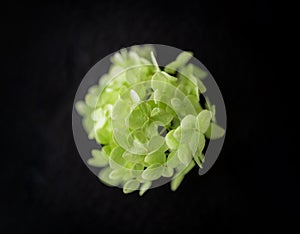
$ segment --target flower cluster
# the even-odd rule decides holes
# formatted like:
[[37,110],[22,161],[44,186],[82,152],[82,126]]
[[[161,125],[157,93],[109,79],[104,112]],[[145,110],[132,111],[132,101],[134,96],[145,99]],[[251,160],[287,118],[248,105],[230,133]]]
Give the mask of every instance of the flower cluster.
[[216,124],[215,111],[215,106],[210,104],[206,98],[201,106],[200,101],[206,89],[202,81],[207,76],[206,72],[189,62],[193,55],[188,52],[183,52],[177,56],[176,60],[162,68],[157,65],[154,48],[147,46],[142,47],[134,46],[129,50],[123,49],[111,57],[111,66],[108,73],[101,77],[98,85],[90,87],[84,101],[77,102],[75,106],[77,111],[83,118],[83,126],[88,135],[89,139],[95,139],[99,145],[99,149],[93,149],[88,164],[95,167],[102,167],[98,177],[106,184],[112,186],[121,186],[125,194],[139,189],[140,196],[156,181],[168,178],[171,180],[171,190],[176,190],[185,176],[196,164],[201,167],[205,158],[203,152],[207,139],[216,139],[224,135],[224,130]]

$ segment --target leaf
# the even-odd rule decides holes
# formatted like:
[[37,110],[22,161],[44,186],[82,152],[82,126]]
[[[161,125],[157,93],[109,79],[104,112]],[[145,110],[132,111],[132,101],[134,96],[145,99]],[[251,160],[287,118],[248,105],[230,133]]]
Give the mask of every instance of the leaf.
[[151,186],[152,182],[150,181],[146,181],[145,183],[141,185],[139,195],[142,196]]
[[139,185],[140,185],[139,181],[135,180],[130,180],[126,182],[123,187],[123,192],[126,194],[130,193],[138,189]]
[[161,177],[163,170],[163,166],[159,164],[154,164],[145,169],[143,173],[142,172],[142,177],[143,179],[152,181],[157,179]]
[[168,144],[169,149],[174,150],[178,148],[179,143],[174,136],[174,134],[175,130],[171,130],[173,131],[168,132],[165,138],[166,142],[167,146]]
[[225,132],[225,130],[221,127],[220,126],[213,122],[212,122],[207,131],[205,135],[207,136],[207,138],[214,140],[214,139],[218,139],[224,136]]
[[192,159],[192,155],[190,150],[187,144],[183,144],[181,145],[180,145],[177,151],[178,157],[181,162],[185,165],[188,165]]

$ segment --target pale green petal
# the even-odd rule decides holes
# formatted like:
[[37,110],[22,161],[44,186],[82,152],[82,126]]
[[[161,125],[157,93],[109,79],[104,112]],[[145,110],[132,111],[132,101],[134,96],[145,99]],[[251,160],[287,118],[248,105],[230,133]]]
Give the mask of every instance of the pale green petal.
[[164,137],[160,136],[153,136],[150,140],[148,144],[148,152],[150,153],[154,152],[163,146],[164,142]]
[[75,107],[76,111],[82,116],[84,116],[88,115],[91,111],[92,109],[88,106],[87,106],[85,102],[81,101],[77,101],[79,102],[76,102]]
[[176,191],[179,186],[182,182],[184,178],[184,175],[179,175],[175,177],[171,182],[171,189],[172,191]]
[[225,130],[220,126],[213,122],[212,122],[207,131],[205,135],[210,139],[215,140],[213,139],[218,139],[224,136],[225,132]]
[[138,189],[140,184],[139,181],[135,180],[130,180],[126,182],[123,187],[123,192],[126,194],[133,192]]
[[151,186],[152,182],[150,181],[146,181],[145,183],[141,185],[140,189],[139,194],[141,197]]
[[162,175],[163,170],[163,166],[159,164],[154,164],[150,166],[142,173],[142,177],[143,179],[152,181],[157,179],[161,177]]
[[168,177],[166,178],[171,177],[172,177],[174,172],[173,168],[169,167],[164,167],[164,169],[162,175],[164,177]]
[[157,151],[147,155],[144,160],[146,163],[153,164],[162,164],[166,161],[166,157],[164,152],[160,150]]
[[210,124],[212,116],[211,112],[207,110],[203,110],[198,114],[197,119],[197,128],[198,128],[200,132],[205,133],[207,130]]
[[179,145],[179,143],[174,136],[174,134],[175,130],[173,130],[169,132],[168,133],[165,138],[166,142],[166,143],[171,150],[177,149]]
[[184,144],[180,145],[177,151],[178,157],[181,162],[185,165],[188,165],[192,159],[192,155],[191,151],[188,146],[187,144]]
[[122,156],[125,151],[124,149],[118,146],[119,147],[114,148],[111,153],[109,163],[111,168],[116,169],[124,168],[126,161]]

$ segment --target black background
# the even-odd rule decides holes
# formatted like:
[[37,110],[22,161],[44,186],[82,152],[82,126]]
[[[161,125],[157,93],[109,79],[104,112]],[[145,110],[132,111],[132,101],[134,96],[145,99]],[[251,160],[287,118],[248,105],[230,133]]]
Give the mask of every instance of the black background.
[[[243,232],[251,230],[290,228],[299,211],[296,172],[296,165],[292,163],[292,156],[288,146],[288,139],[281,136],[286,128],[268,117],[267,112],[280,108],[272,95],[277,93],[275,70],[272,60],[274,49],[274,16],[272,2],[266,1],[212,3],[208,1],[161,3],[134,1],[119,3],[114,1],[89,3],[72,3],[67,0],[59,3],[11,3],[1,8],[1,49],[1,89],[2,103],[6,110],[1,115],[1,131],[5,138],[1,162],[1,178],[2,189],[0,229],[1,233],[102,233],[138,232],[145,233],[166,232],[201,233],[217,230]],[[145,43],[164,44],[191,51],[211,71],[221,90],[226,104],[228,121],[227,135],[222,152],[213,168],[203,176],[198,176],[196,169],[192,170],[176,192],[171,192],[168,184],[149,191],[142,198],[136,193],[124,195],[120,189],[106,187],[86,168],[78,153],[72,136],[71,119],[73,100],[77,88],[86,72],[103,57],[123,47]],[[270,133],[274,126],[280,128],[281,133]]]

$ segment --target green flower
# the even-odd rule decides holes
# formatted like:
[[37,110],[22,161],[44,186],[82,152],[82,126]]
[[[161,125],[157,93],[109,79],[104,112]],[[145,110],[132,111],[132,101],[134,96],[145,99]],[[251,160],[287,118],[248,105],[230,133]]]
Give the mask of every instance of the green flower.
[[93,139],[99,144],[99,148],[91,150],[91,158],[87,161],[90,166],[102,168],[98,177],[106,184],[112,186],[122,186],[124,194],[139,190],[140,196],[151,187],[152,183],[163,178],[171,178],[171,189],[175,192],[185,176],[196,164],[201,168],[205,158],[203,151],[207,139],[217,139],[224,135],[224,129],[217,125],[215,115],[216,108],[206,100],[204,107],[199,103],[206,89],[201,79],[206,78],[207,73],[189,62],[192,57],[192,53],[186,52],[179,54],[176,60],[161,69],[156,61],[154,48],[147,46],[142,47],[134,46],[129,50],[123,49],[111,57],[111,65],[108,73],[101,77],[99,84],[89,88],[84,100],[77,102],[75,106],[77,111],[82,117],[82,123],[89,139]]

